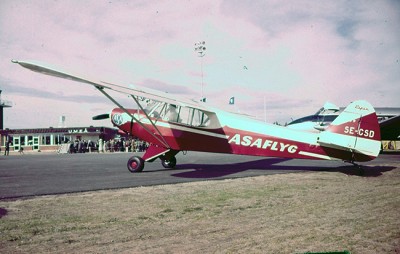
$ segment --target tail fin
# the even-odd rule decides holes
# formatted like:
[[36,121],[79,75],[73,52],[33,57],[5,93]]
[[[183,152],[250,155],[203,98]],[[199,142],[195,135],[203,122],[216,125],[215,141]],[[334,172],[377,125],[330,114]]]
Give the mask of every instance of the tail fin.
[[339,153],[335,157],[354,162],[355,161],[368,161],[377,157],[381,149],[380,132],[380,128],[374,108],[367,102],[362,100],[361,100],[351,103],[332,123],[325,132],[322,132],[319,138],[318,142],[324,147],[334,148],[336,150],[343,150],[351,153]]

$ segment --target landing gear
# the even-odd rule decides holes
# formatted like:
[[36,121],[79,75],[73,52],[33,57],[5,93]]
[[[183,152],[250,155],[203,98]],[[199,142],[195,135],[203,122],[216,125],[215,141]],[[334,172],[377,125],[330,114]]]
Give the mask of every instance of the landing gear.
[[174,156],[169,159],[166,159],[161,157],[161,162],[164,168],[174,168],[176,166],[177,160],[176,162],[176,157]]
[[128,170],[132,173],[142,172],[144,167],[144,160],[140,157],[136,156],[132,156],[128,161],[127,164]]
[[359,176],[363,176],[364,174],[364,170],[362,166],[358,164],[353,161],[345,161],[343,162],[351,163],[354,167],[355,169],[356,167]]
[[145,162],[152,162],[158,158],[161,160],[163,167],[168,169],[173,168],[176,166],[177,161],[175,155],[180,151],[172,150],[165,150],[165,148],[154,146],[150,146],[148,150],[146,152],[143,157],[136,156],[132,156],[128,161],[127,164],[128,170],[132,173],[142,172],[143,171]]

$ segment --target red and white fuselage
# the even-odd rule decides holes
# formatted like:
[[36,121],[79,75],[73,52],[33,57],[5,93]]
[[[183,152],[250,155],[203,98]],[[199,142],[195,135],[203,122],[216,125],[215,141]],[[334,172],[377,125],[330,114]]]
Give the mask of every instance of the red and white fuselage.
[[149,142],[158,149],[150,149],[143,158],[149,161],[163,153],[170,151],[198,151],[260,156],[308,159],[324,159],[329,160],[336,159],[354,162],[372,160],[377,156],[380,150],[380,134],[375,112],[372,107],[366,101],[359,101],[351,103],[346,111],[324,131],[317,133],[304,132],[266,123],[227,112],[214,109],[206,113],[210,123],[206,126],[194,126],[180,122],[165,120],[158,118],[147,117],[142,111],[134,110],[128,111],[142,122],[152,133],[144,130],[143,126],[131,121],[131,117],[125,112],[118,108],[114,109],[111,114],[112,123],[122,130]]

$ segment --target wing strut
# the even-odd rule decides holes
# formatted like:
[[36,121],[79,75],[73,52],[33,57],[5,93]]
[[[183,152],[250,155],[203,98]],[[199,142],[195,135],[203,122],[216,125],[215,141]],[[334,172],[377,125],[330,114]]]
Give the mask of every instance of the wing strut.
[[[120,108],[126,113],[142,127],[151,135],[167,148],[170,149],[170,147],[168,144],[164,139],[157,128],[156,129],[158,133],[159,133],[163,140],[162,140],[155,135],[151,130],[142,123],[133,115],[113,98],[107,93],[104,91],[103,87],[99,86],[95,86],[98,90]],[[150,122],[153,122],[151,121],[150,119]],[[152,123],[153,125],[154,127],[154,124]],[[146,115],[148,118],[147,114]]]
[[[147,118],[158,133],[166,145],[167,144],[168,144],[159,130],[151,119],[147,113],[144,109],[139,102],[136,97],[131,94],[131,96],[134,100],[136,103],[144,113],[146,115],[146,119]],[[165,147],[170,148],[170,146],[168,145]]]

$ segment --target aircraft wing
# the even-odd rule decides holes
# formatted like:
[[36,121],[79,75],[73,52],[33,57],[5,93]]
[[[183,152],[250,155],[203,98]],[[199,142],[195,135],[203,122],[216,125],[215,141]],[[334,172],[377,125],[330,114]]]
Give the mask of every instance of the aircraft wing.
[[381,135],[381,139],[384,140],[396,140],[400,135],[400,115],[397,115],[381,122],[380,121]]
[[52,76],[66,79],[91,85],[99,89],[107,89],[122,93],[127,94],[134,96],[147,98],[152,100],[164,102],[181,106],[185,107],[189,107],[209,112],[213,112],[211,109],[199,101],[189,99],[175,95],[170,94],[154,90],[136,86],[134,87],[126,87],[102,81],[97,81],[78,75],[63,71],[53,67],[49,67],[44,64],[41,64],[33,62],[12,60],[13,63],[16,63],[24,67],[33,71]]

